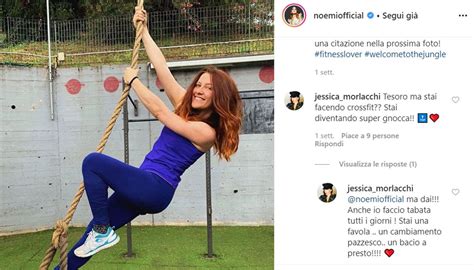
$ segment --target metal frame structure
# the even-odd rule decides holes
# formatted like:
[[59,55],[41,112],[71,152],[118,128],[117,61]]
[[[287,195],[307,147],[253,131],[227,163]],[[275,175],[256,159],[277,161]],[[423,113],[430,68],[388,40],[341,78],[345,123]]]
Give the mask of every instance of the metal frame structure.
[[[211,171],[211,158],[210,151],[207,151],[205,155],[206,181],[206,204],[207,226],[207,251],[206,258],[212,258],[215,256],[213,252],[212,221]],[[144,122],[159,121],[155,118],[147,119],[129,119],[128,114],[128,102],[125,102],[123,108],[123,121],[124,143],[124,162],[129,165],[129,123]],[[262,62],[273,61],[274,55],[260,55],[262,56],[241,57],[218,59],[212,59],[212,64],[222,65],[239,64],[251,62]],[[209,59],[194,60],[185,62],[170,62],[169,66],[174,69],[191,68],[208,65]],[[127,251],[124,255],[127,257],[133,257],[132,244],[132,232],[131,223],[127,223]],[[274,98],[274,95],[265,95],[261,96],[253,96],[241,97],[242,100],[246,100],[268,98]],[[134,116],[138,116],[138,106],[128,94],[128,99],[134,107]],[[263,90],[252,90],[242,91],[239,93],[255,93],[263,91],[268,91],[269,89]],[[149,62],[147,65],[147,79],[149,79],[149,72],[154,68]],[[123,88],[126,84],[122,81]]]
[[[207,258],[214,258],[213,248],[212,237],[212,214],[211,191],[211,168],[210,151],[207,151],[205,155],[206,161],[206,202],[207,224],[207,235],[208,247]],[[156,119],[129,119],[128,114],[128,102],[125,101],[123,109],[124,141],[124,162],[129,165],[129,123],[142,122],[159,121]],[[127,257],[133,257],[132,244],[132,231],[131,224],[130,221],[127,225],[127,251],[125,255]],[[128,98],[134,107],[134,115],[138,117],[137,110],[137,106],[129,95]]]
[[[212,225],[212,207],[211,184],[211,164],[210,151],[207,151],[205,155],[206,179],[206,204],[207,226],[207,258],[214,258],[213,248]],[[155,118],[149,119],[129,119],[128,114],[128,102],[124,102],[123,113],[124,147],[124,162],[129,165],[129,123],[144,122],[159,121]],[[127,223],[127,251],[125,255],[127,257],[133,257],[132,244],[132,232],[131,223]],[[138,117],[138,108],[134,101],[128,96],[129,101],[130,101],[134,108],[134,115]],[[269,98],[273,98],[273,96],[261,96],[259,97],[244,97],[241,99],[252,99]],[[257,92],[255,91],[243,91],[246,92]]]

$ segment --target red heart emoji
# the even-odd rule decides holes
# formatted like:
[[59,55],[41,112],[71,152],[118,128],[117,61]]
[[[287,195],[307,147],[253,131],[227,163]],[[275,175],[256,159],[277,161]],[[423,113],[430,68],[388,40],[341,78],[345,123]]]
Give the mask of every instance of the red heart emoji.
[[385,251],[384,251],[387,256],[390,257],[394,254],[394,250],[392,249],[385,249]]
[[432,121],[435,122],[439,119],[439,114],[430,114],[430,116],[429,116]]

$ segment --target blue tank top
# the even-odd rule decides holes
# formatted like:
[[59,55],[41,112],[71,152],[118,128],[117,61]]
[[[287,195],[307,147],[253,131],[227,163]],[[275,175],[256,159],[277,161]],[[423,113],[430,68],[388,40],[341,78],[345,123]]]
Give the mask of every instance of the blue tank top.
[[146,155],[144,160],[140,167],[140,168],[156,174],[168,182],[176,189],[181,179],[180,177],[184,172],[191,165],[204,154],[193,145],[190,140],[176,133],[170,129],[164,126],[160,136],[155,143],[151,151]]

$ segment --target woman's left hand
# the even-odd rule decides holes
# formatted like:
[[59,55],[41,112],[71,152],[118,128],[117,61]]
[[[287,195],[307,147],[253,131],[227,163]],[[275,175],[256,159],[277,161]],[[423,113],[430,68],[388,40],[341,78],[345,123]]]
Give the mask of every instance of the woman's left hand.
[[138,77],[138,73],[139,71],[138,69],[134,69],[130,67],[129,67],[125,69],[124,74],[124,80],[126,84],[130,84],[130,82],[134,77]]

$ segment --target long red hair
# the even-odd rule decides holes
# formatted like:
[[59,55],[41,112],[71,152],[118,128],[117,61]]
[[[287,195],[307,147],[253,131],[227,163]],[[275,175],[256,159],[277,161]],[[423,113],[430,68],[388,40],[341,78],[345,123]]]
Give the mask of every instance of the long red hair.
[[[239,132],[241,127],[242,111],[242,103],[235,81],[225,72],[215,67],[211,66],[200,70],[187,89],[182,101],[176,109],[175,113],[185,119],[195,121],[202,121],[207,123],[215,129],[216,133],[216,138],[214,146],[219,157],[229,161],[231,155],[237,151],[239,142]],[[211,108],[212,112],[211,116],[206,118],[206,111],[200,111],[192,108],[193,89],[203,73],[210,73],[213,94]]]

